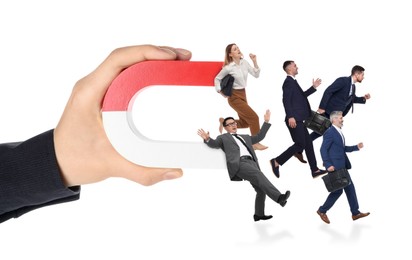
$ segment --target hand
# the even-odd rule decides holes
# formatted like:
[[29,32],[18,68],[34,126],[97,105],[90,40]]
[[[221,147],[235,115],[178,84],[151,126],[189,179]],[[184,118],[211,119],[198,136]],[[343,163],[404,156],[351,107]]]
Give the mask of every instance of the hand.
[[320,114],[324,114],[325,112],[325,110],[320,108],[316,111]]
[[125,69],[134,64],[147,60],[190,60],[191,52],[183,49],[150,45],[140,45],[120,48],[113,51],[96,69],[76,83],[60,120],[54,132],[55,150],[57,159],[65,185],[70,186],[98,182],[110,177],[122,177],[147,186],[165,180],[181,177],[183,173],[181,169],[169,168],[155,168],[138,165],[127,160],[114,149],[105,132],[102,121],[102,102],[106,92],[112,81]]
[[258,62],[257,64],[257,59],[255,54],[250,53],[249,56],[251,59],[253,63],[253,65],[255,69],[259,69]]
[[288,121],[289,127],[294,128],[296,128],[296,124],[297,126],[296,121],[294,118],[295,117],[292,117],[288,119]]
[[322,80],[318,78],[315,80],[313,78],[312,82],[312,86],[315,88],[316,88],[320,85]]
[[358,147],[358,149],[360,149],[364,147],[363,143],[361,142],[357,145]]
[[370,99],[371,97],[369,93],[367,94],[365,94],[364,97],[366,100]]
[[327,171],[329,172],[333,172],[335,170],[334,166],[329,166],[331,167],[328,167]]
[[209,132],[204,131],[203,129],[199,129],[197,133],[200,137],[201,137],[206,141],[210,139],[210,137]]
[[219,93],[225,98],[229,97],[227,96],[221,91],[217,92]]
[[250,52],[249,56],[252,61],[256,61],[256,55],[251,53]]
[[271,114],[270,110],[269,109],[267,110],[266,111],[264,115],[264,120],[267,124],[269,122]]

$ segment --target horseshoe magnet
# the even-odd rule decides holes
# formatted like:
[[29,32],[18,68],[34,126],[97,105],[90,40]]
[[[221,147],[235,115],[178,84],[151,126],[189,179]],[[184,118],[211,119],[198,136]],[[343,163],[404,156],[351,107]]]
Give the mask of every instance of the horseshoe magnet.
[[203,87],[214,87],[214,78],[222,67],[222,62],[180,61],[145,61],[134,65],[121,72],[113,81],[109,87],[102,104],[103,123],[109,139],[116,150],[127,159],[135,163],[145,166],[175,168],[222,169],[226,168],[224,153],[219,149],[211,149],[202,142],[182,142],[153,140],[143,135],[139,130],[139,122],[133,122],[132,111],[133,104],[137,96],[148,87],[158,85],[166,86]]

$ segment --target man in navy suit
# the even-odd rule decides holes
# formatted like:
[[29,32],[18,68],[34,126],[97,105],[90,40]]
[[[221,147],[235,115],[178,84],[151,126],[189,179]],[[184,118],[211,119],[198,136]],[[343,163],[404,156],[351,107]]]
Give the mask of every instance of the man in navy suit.
[[304,92],[294,77],[298,74],[298,68],[293,60],[284,61],[283,68],[287,75],[282,87],[283,93],[283,103],[286,115],[285,118],[285,122],[294,143],[294,144],[277,157],[270,160],[273,172],[278,179],[279,177],[279,166],[285,164],[292,156],[296,156],[302,163],[302,152],[305,151],[310,167],[313,179],[326,173],[326,171],[318,168],[311,138],[308,131],[303,121],[310,117],[311,108],[307,97],[316,91],[316,89],[321,83],[321,79],[313,80],[313,83],[311,87]]
[[[361,83],[364,78],[364,72],[365,70],[362,66],[356,65],[351,69],[351,76],[347,77],[339,77],[328,87],[325,90],[318,109],[317,112],[325,115],[328,119],[331,111],[343,111],[343,117],[352,109],[353,114],[353,107],[354,103],[365,104],[370,97],[369,93],[361,97],[356,96],[356,87],[355,83]],[[317,132],[312,132],[310,135],[312,140],[314,140],[321,136]]]
[[229,176],[232,181],[239,181],[246,180],[250,182],[256,192],[254,221],[271,219],[273,217],[264,213],[266,195],[283,207],[285,206],[290,195],[290,191],[286,191],[285,194],[280,193],[278,189],[271,183],[260,169],[257,157],[253,148],[253,144],[260,142],[265,136],[271,125],[269,122],[271,112],[267,110],[264,116],[264,122],[260,130],[256,135],[252,136],[244,134],[237,134],[237,124],[233,117],[228,117],[223,120],[223,125],[227,133],[218,136],[214,139],[210,137],[209,133],[200,128],[197,133],[209,147],[224,150]]
[[[324,134],[320,152],[322,157],[323,163],[329,172],[345,168],[347,169],[351,169],[351,164],[346,154],[348,152],[357,151],[363,148],[363,142],[353,146],[346,146],[344,137],[341,129],[343,125],[343,112],[339,111],[334,111],[330,113],[330,118],[332,125]],[[323,205],[319,207],[317,213],[325,223],[329,224],[330,222],[326,213],[334,204],[341,195],[344,190],[349,203],[352,215],[352,219],[356,220],[367,216],[371,213],[360,213],[355,187],[351,179],[351,184],[342,189],[329,193],[328,197]]]

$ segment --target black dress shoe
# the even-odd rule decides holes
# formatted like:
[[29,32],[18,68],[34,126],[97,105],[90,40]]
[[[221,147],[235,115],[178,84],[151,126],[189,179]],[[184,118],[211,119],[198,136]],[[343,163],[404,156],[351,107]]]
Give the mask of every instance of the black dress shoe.
[[271,219],[273,216],[271,215],[264,215],[262,216],[254,215],[254,221],[265,220]]
[[283,207],[285,206],[290,195],[290,191],[286,191],[286,193],[285,194],[281,194],[279,197],[277,202]]
[[278,178],[280,177],[279,166],[276,167],[275,164],[275,160],[274,158],[270,160],[270,165],[271,163],[272,170],[275,176]]
[[308,161],[304,160],[303,155],[302,153],[295,153],[294,155],[299,161],[303,163],[308,163],[306,162]]
[[312,172],[312,177],[315,178],[319,177],[320,176],[329,173],[325,170],[319,169],[321,170],[319,170],[316,172]]

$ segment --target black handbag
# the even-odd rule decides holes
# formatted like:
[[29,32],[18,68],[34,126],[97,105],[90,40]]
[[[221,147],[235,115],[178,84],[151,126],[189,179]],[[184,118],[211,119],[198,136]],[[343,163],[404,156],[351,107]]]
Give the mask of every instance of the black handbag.
[[232,89],[234,81],[234,77],[232,75],[228,74],[221,80],[220,84],[221,88],[221,93],[222,91],[225,96],[231,96],[232,94]]
[[327,175],[322,176],[322,178],[326,187],[326,189],[330,192],[336,191],[337,190],[342,189],[351,184],[350,178],[347,169],[343,169],[337,170],[330,172],[329,171]]
[[331,123],[329,119],[321,114],[318,113],[314,111],[311,111],[311,114],[309,118],[304,121],[304,125],[308,128],[312,130],[320,135],[323,135],[326,130],[331,126]]

